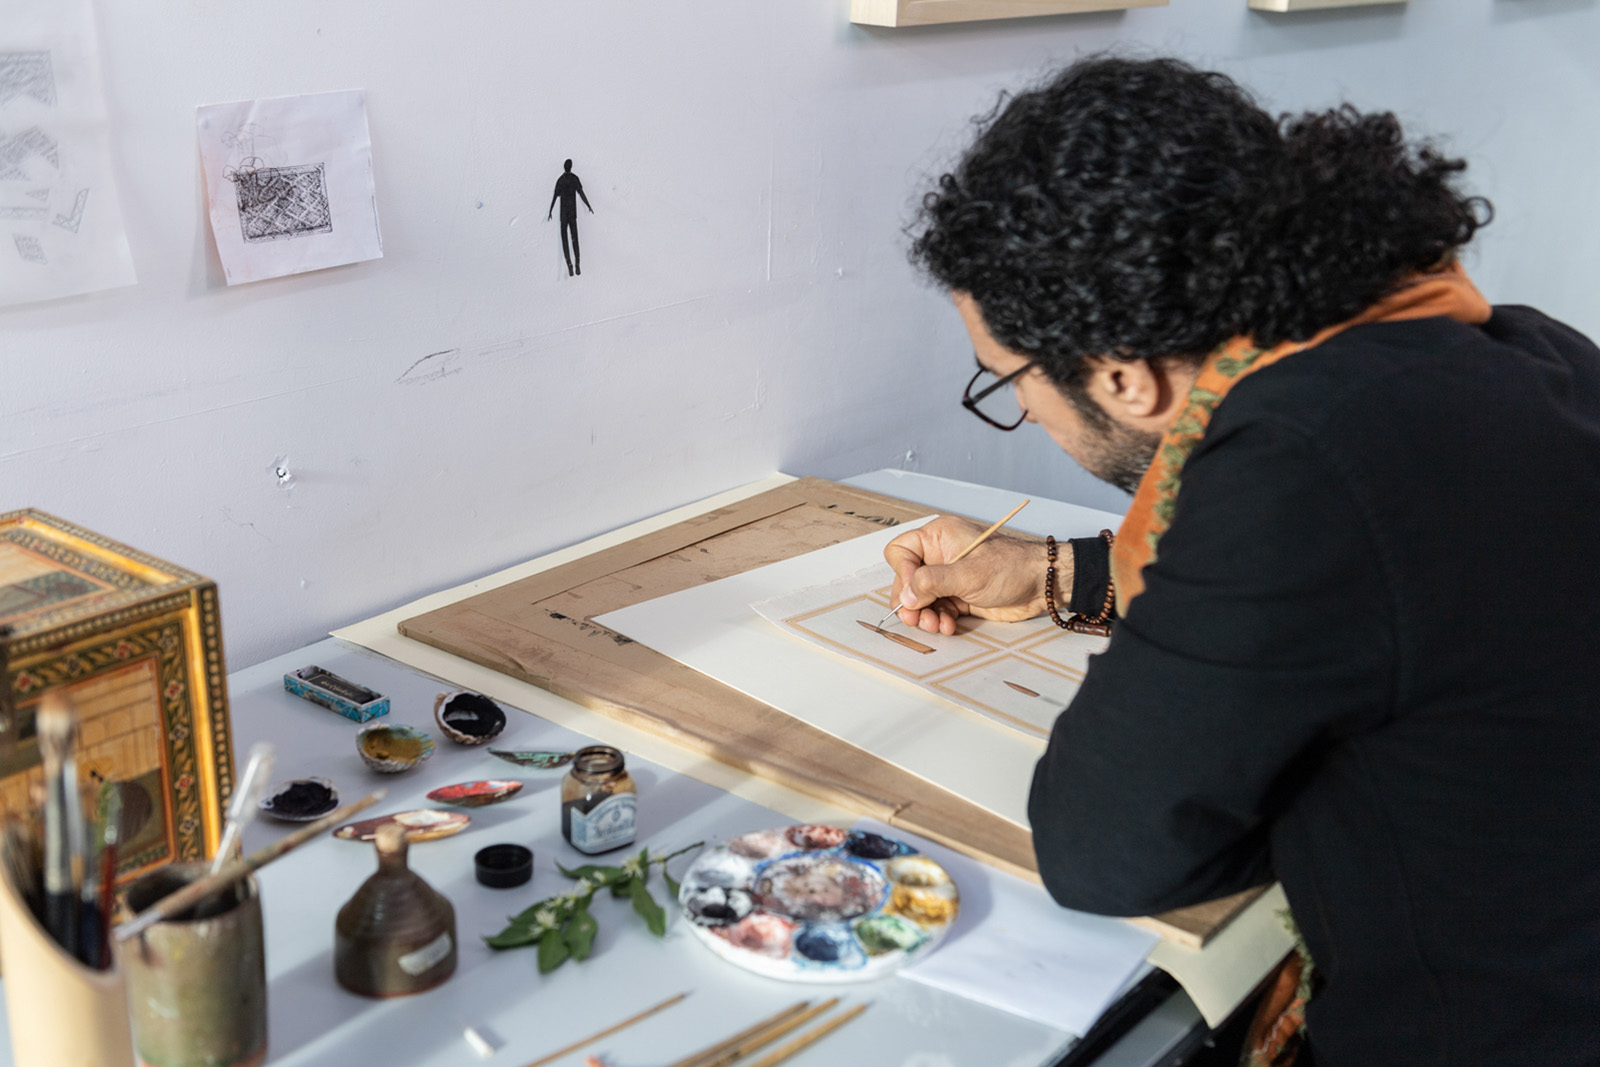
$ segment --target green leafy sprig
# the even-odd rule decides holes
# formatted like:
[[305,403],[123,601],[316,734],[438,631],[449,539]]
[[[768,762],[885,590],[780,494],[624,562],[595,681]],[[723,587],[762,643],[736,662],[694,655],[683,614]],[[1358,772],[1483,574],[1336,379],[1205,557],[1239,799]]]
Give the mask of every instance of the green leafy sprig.
[[630,898],[634,910],[654,935],[663,936],[666,928],[666,914],[647,888],[651,866],[659,866],[668,891],[675,900],[680,886],[667,871],[667,863],[675,857],[704,846],[702,841],[663,856],[652,857],[647,848],[618,866],[586,865],[570,870],[557,864],[559,871],[578,882],[570,892],[546,898],[513,917],[501,932],[484,940],[493,949],[509,949],[536,945],[539,973],[548,974],[570,958],[581,961],[590,956],[599,925],[589,910],[594,894],[606,887],[614,898]]

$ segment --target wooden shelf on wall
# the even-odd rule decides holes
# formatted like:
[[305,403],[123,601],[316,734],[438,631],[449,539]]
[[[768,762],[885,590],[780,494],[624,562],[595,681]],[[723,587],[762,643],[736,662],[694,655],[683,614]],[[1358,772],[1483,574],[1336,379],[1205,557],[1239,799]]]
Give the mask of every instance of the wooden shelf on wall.
[[[1103,11],[1167,5],[1169,0],[851,0],[851,22],[864,25],[898,27]],[[1290,3],[1302,3],[1306,0],[1281,0]]]
[[1278,12],[1293,12],[1356,6],[1391,5],[1403,3],[1407,0],[1249,0],[1249,7],[1253,9]]

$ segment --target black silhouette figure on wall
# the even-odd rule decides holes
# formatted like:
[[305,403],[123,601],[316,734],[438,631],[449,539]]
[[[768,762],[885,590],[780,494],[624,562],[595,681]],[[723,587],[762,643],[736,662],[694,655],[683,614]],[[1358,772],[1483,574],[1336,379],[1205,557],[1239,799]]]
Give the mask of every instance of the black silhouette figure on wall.
[[[572,159],[564,161],[564,172],[556,181],[547,220],[553,215],[557,200],[561,204],[560,224],[562,248],[569,275],[581,274],[581,257],[579,248],[576,207],[579,197],[592,215],[593,209],[584,193],[580,179],[572,171]],[[570,251],[568,236],[570,230]]]

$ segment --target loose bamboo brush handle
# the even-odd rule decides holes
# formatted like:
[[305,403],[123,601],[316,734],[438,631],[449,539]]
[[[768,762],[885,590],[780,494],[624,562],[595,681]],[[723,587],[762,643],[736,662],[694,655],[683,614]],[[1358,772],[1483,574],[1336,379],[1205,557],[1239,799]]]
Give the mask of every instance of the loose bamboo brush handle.
[[725,1040],[718,1044],[675,1063],[670,1067],[726,1067],[746,1055],[774,1041],[808,1022],[818,1015],[829,1010],[839,1002],[835,996],[814,1006],[807,1007],[804,1001]]
[[805,1033],[777,1049],[748,1067],[773,1067],[804,1049],[850,1021],[866,1010],[869,1005],[864,1003]]

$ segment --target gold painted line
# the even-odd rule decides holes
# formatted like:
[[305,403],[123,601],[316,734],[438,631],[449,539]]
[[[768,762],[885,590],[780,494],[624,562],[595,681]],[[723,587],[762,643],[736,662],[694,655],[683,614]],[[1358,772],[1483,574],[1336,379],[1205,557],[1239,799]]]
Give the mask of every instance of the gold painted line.
[[892,633],[872,623],[862,620],[857,620],[859,625],[913,651],[925,654],[936,652],[934,648],[913,640],[902,635]]

